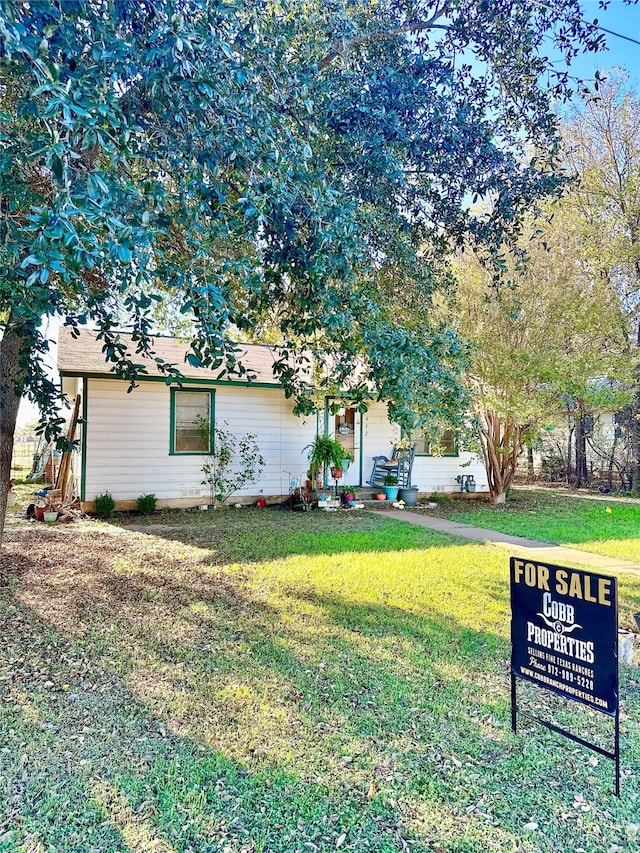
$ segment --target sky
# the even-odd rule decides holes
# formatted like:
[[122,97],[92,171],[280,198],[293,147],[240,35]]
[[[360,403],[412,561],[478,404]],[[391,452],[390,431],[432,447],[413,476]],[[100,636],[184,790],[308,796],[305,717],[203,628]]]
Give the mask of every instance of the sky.
[[[630,83],[640,93],[640,45],[605,32],[608,50],[581,55],[575,59],[570,68],[571,72],[584,79],[593,79],[596,71],[612,70],[616,65],[625,68],[629,71]],[[583,0],[582,5],[586,18],[591,21],[597,19],[602,27],[640,42],[640,4],[629,6],[621,0],[613,0],[606,10],[600,10],[598,0]],[[563,60],[558,59],[558,68],[565,66]]]
[[[596,71],[612,70],[616,67],[627,68],[631,84],[640,95],[640,45],[614,35],[606,34],[608,50],[581,55],[575,59],[571,66],[571,72],[583,79],[593,79]],[[624,36],[640,41],[640,4],[628,6],[621,0],[612,0],[606,10],[600,10],[598,0],[583,0],[582,4],[586,17],[590,20],[597,19],[602,27]],[[24,399],[18,418],[18,425],[22,426],[37,419],[38,414],[36,409]],[[557,61],[559,69],[564,66],[563,58],[558,57]]]

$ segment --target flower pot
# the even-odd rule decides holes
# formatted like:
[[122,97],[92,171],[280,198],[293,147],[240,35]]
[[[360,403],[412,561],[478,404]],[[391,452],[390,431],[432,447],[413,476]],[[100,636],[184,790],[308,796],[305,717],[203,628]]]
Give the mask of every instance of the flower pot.
[[44,511],[45,513],[44,507],[36,505],[34,509],[35,517],[38,521],[44,521]]
[[56,524],[58,517],[58,511],[44,511],[43,516],[45,523],[50,524]]
[[335,467],[331,467],[330,471],[331,475],[332,478],[337,480],[338,479],[342,478],[343,474],[343,470],[340,468]]
[[408,486],[399,488],[398,499],[404,501],[405,506],[410,507],[416,506],[418,498],[418,487],[414,486]]
[[384,488],[386,499],[394,501],[397,500],[398,496],[399,486],[395,485],[393,486],[389,486],[385,485]]
[[375,499],[378,501],[382,501],[386,500],[386,494],[384,493],[378,493],[375,495]]

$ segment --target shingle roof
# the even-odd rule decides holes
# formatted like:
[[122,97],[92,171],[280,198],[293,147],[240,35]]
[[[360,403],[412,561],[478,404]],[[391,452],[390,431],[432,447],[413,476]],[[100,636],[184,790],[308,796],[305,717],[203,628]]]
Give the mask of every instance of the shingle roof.
[[[78,338],[73,338],[68,328],[60,326],[58,341],[58,353],[57,362],[60,373],[67,376],[102,375],[109,378],[114,376],[111,363],[106,362],[102,348],[103,342],[96,340],[96,332],[86,329],[81,330]],[[220,378],[220,370],[192,367],[185,359],[189,349],[189,344],[175,338],[158,336],[153,339],[153,348],[156,354],[166,362],[176,365],[184,377],[191,380],[213,381]],[[238,356],[250,373],[254,375],[254,382],[278,385],[279,383],[274,377],[272,368],[278,352],[269,346],[246,344],[239,344],[240,352]],[[155,377],[162,376],[154,361],[145,360],[135,354],[135,344],[131,344],[131,334],[120,333],[121,340],[130,346],[132,361],[146,365],[147,371],[146,376]],[[223,379],[245,383],[246,379],[236,376],[225,376]]]

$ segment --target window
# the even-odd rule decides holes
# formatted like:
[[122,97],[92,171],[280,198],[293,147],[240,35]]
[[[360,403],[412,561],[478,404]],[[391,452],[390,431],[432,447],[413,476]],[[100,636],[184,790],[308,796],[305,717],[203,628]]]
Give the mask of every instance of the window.
[[410,441],[416,443],[416,454],[421,455],[444,456],[458,456],[458,449],[455,431],[452,429],[446,429],[442,430],[437,440],[431,440],[428,433],[423,429],[420,428],[412,431]]
[[211,450],[213,431],[214,392],[201,390],[181,390],[171,389],[171,425],[170,454],[208,454]]

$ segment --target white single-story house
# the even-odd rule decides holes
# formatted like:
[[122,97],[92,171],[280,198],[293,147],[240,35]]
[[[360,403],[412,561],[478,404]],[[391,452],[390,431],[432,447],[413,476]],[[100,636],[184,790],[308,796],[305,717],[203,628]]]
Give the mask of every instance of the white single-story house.
[[[392,446],[400,439],[400,427],[388,420],[386,404],[373,402],[363,415],[343,401],[326,398],[324,410],[313,416],[297,417],[271,369],[276,356],[272,348],[260,345],[241,345],[244,363],[256,377],[251,383],[241,379],[217,379],[214,370],[192,367],[184,360],[188,345],[174,338],[155,337],[154,351],[167,362],[178,365],[185,379],[169,386],[153,362],[148,365],[149,374],[140,377],[138,386],[128,394],[128,382],[114,377],[93,331],[83,329],[76,339],[63,327],[59,328],[58,363],[63,392],[72,400],[80,395],[82,418],[77,434],[80,450],[74,454],[73,469],[83,507],[91,511],[95,496],[109,491],[119,509],[133,508],[139,495],[154,493],[158,506],[189,507],[208,502],[208,487],[202,483],[206,454],[194,444],[194,421],[201,416],[239,436],[254,432],[265,464],[259,481],[231,497],[233,502],[250,503],[262,496],[270,501],[287,495],[292,478],[304,480],[308,466],[306,449],[318,431],[338,438],[355,456],[342,483],[366,488],[374,455],[391,455]],[[473,474],[477,493],[488,491],[484,465],[475,455],[458,450],[451,434],[444,436],[436,457],[423,437],[418,433],[411,438],[417,442],[412,479],[422,495],[460,493],[457,475]],[[336,401],[341,407],[334,415]]]

